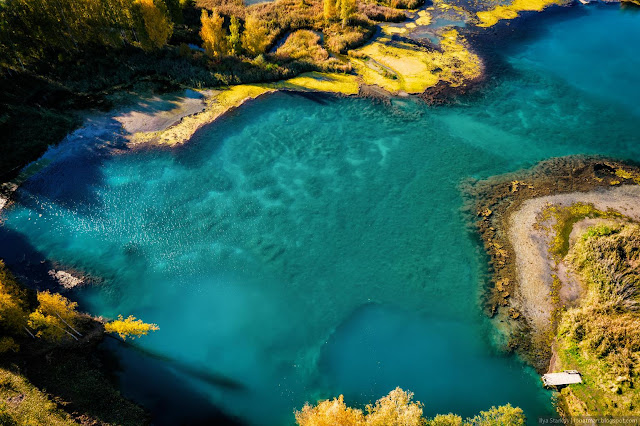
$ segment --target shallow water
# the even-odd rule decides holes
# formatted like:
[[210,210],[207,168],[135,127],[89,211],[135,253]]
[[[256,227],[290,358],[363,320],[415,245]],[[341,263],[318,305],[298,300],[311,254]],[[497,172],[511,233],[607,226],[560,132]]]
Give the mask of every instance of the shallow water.
[[[375,400],[396,386],[414,391],[428,415],[452,411],[468,416],[494,405],[508,403],[521,406],[534,424],[538,415],[552,413],[551,394],[541,389],[537,375],[514,358],[502,355],[496,348],[494,326],[482,316],[478,299],[485,258],[466,227],[459,184],[465,180],[516,170],[553,156],[583,153],[600,153],[639,160],[636,92],[640,81],[629,47],[640,45],[640,16],[611,7],[582,9],[574,19],[556,19],[537,38],[518,44],[506,60],[514,69],[499,78],[484,93],[456,106],[431,108],[405,100],[388,107],[365,100],[274,94],[249,104],[202,130],[188,145],[177,149],[113,153],[120,140],[108,131],[73,138],[49,155],[53,163],[31,179],[18,191],[18,203],[3,213],[0,254],[19,270],[28,267],[15,247],[29,248],[34,264],[39,256],[102,279],[104,283],[71,294],[87,311],[108,317],[132,314],[158,324],[161,330],[137,342],[139,349],[110,345],[123,361],[123,391],[152,408],[158,424],[174,424],[188,411],[193,418],[217,415],[209,405],[251,424],[285,424],[293,420],[292,411],[303,403],[344,393],[348,403],[360,405]],[[599,42],[575,46],[585,28]],[[620,38],[605,42],[612,28]],[[616,79],[599,77],[615,72]]]

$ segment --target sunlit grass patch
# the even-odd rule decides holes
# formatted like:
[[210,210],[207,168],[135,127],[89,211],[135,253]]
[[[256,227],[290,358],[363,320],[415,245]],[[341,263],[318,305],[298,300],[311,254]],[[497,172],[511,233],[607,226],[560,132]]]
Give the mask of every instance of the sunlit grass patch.
[[393,93],[403,91],[409,93],[421,93],[428,88],[433,86],[440,81],[444,81],[455,87],[480,76],[482,67],[479,57],[469,50],[464,39],[460,36],[456,30],[449,30],[441,33],[441,45],[442,51],[426,49],[412,44],[401,42],[392,42],[388,39],[382,38],[369,44],[362,48],[357,50],[357,58],[352,59],[358,72],[362,76],[365,83],[377,85]]
[[501,20],[509,20],[518,17],[518,12],[529,11],[535,11],[539,12],[552,5],[566,4],[566,0],[515,0],[508,5],[499,5],[489,10],[476,13],[479,22],[476,26],[483,27],[490,27],[496,24]]
[[598,225],[587,229],[570,249],[566,259],[579,275],[586,288],[578,307],[568,309],[563,315],[558,330],[557,346],[561,369],[578,369],[583,377],[584,384],[563,390],[562,394],[568,415],[636,415],[640,406],[640,393],[637,389],[636,380],[640,358],[640,229],[637,224],[622,223],[618,225]]
[[273,86],[279,88],[297,90],[306,90],[336,93],[347,95],[356,95],[359,91],[359,85],[357,76],[349,74],[309,72],[281,83],[277,83]]
[[0,405],[0,424],[5,425],[48,425],[55,426],[77,425],[66,413],[59,409],[55,403],[44,393],[34,386],[22,376],[6,369],[0,369],[0,398],[2,398]]
[[432,17],[430,13],[424,10],[422,10],[418,12],[418,19],[416,19],[415,23],[420,26],[425,26],[429,25],[432,21]]

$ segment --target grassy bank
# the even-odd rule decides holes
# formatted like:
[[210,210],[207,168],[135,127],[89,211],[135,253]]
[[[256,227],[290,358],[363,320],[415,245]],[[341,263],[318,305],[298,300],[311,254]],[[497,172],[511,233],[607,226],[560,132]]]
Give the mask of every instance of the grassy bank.
[[568,415],[611,416],[636,415],[640,410],[640,391],[638,387],[638,371],[640,356],[640,226],[632,223],[622,223],[615,225],[600,225],[588,228],[568,252],[566,259],[579,275],[585,288],[579,306],[567,310],[562,315],[557,334],[557,350],[561,368],[579,370],[583,375],[584,384],[562,390],[563,405]]
[[[488,316],[497,318],[505,335],[505,349],[516,351],[541,373],[547,371],[551,355],[550,345],[555,335],[555,329],[550,322],[557,316],[552,303],[554,287],[558,277],[553,252],[541,261],[549,271],[542,273],[544,286],[531,277],[531,292],[542,293],[541,297],[549,307],[549,318],[530,318],[543,307],[530,306],[523,300],[520,288],[516,249],[510,240],[511,218],[530,200],[555,196],[588,193],[598,189],[605,190],[621,184],[635,184],[633,177],[638,170],[634,166],[607,159],[575,156],[547,160],[530,169],[481,181],[470,182],[462,187],[468,198],[467,209],[488,255],[490,267],[485,295],[485,305]],[[534,241],[546,241],[548,235],[550,245],[558,254],[567,253],[568,237],[575,223],[581,219],[589,216],[614,217],[615,213],[583,205],[567,209],[556,208],[545,213],[552,221],[537,229],[523,230],[526,234],[538,231],[541,236]],[[542,202],[539,207],[542,215],[546,205]],[[537,222],[535,213],[532,218],[532,226]],[[539,248],[547,252],[549,247]],[[594,192],[592,199],[599,198]],[[556,283],[555,290],[560,290]]]
[[120,394],[114,377],[107,373],[113,368],[104,368],[110,359],[97,348],[104,338],[104,324],[90,316],[75,311],[75,305],[59,295],[32,291],[20,285],[0,261],[0,402],[0,425],[61,425],[72,424],[113,425],[140,425],[149,423],[148,417],[142,408],[127,400]]

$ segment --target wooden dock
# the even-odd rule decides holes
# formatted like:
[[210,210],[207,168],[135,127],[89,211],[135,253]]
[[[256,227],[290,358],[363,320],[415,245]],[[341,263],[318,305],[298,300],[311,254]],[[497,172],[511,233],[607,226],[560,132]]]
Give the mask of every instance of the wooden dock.
[[567,370],[557,373],[549,373],[542,376],[542,380],[545,387],[560,387],[572,384],[577,384],[582,383],[581,375],[578,371],[574,370]]

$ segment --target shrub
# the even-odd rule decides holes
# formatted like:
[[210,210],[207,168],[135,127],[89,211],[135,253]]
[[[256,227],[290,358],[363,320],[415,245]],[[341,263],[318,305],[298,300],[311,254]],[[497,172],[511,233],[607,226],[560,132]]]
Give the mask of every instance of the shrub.
[[333,52],[345,53],[349,50],[360,46],[366,42],[373,34],[373,27],[371,21],[365,20],[361,20],[355,25],[344,28],[339,24],[334,24],[325,29],[324,33],[326,37],[325,44],[328,49]]
[[116,333],[123,339],[140,337],[147,334],[151,331],[156,331],[160,328],[155,324],[144,323],[142,320],[136,319],[133,315],[125,319],[120,315],[118,319],[110,322],[105,325],[105,331],[109,333]]
[[291,34],[290,34],[283,45],[279,47],[275,54],[278,59],[306,59],[315,62],[321,62],[328,59],[328,53],[320,44],[320,36],[309,30],[299,30]]
[[401,22],[407,19],[404,12],[400,10],[372,3],[360,3],[358,7],[358,11],[373,21],[392,22]]

